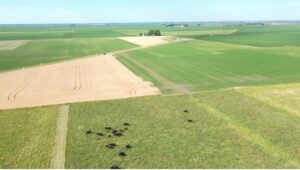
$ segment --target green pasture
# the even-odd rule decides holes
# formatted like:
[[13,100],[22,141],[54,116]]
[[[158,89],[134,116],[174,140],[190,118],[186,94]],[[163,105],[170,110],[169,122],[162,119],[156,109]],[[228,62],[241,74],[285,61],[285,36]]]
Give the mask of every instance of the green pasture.
[[[300,120],[299,115],[281,109],[244,94],[242,91],[228,90],[224,91],[207,92],[193,95],[162,97],[147,97],[134,99],[76,104],[71,105],[69,128],[68,135],[66,168],[101,168],[105,169],[115,166],[122,168],[227,168],[300,168],[299,148]],[[106,127],[111,127],[118,130],[124,130],[122,137],[115,137],[111,132],[104,129]],[[114,143],[118,146],[110,150],[104,145]],[[132,145],[132,149],[125,149],[127,144]],[[120,151],[127,155],[123,157],[119,156]],[[99,136],[95,133],[103,133],[105,136]],[[123,123],[130,123],[130,126],[124,126]],[[92,129],[92,134],[85,133]],[[291,105],[291,109],[297,109],[296,107]]]

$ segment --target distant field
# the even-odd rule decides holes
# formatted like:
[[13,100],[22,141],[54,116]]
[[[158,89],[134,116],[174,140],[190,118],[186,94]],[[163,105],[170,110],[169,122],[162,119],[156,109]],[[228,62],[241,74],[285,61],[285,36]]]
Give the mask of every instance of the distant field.
[[204,36],[200,35],[196,36],[193,36],[193,38],[204,40],[216,41],[223,42],[238,44],[242,44],[256,46],[287,46],[300,45],[300,27],[299,25],[295,25],[293,26],[252,26],[236,27],[234,28],[240,30],[236,33],[231,35],[226,35]]
[[234,33],[238,31],[237,29],[233,28],[225,29],[227,28],[221,27],[189,27],[179,28],[169,27],[159,26],[161,27],[139,28],[140,29],[134,28],[125,28],[117,30],[115,30],[113,31],[119,32],[123,34],[125,34],[129,36],[136,36],[140,33],[142,32],[146,32],[150,29],[156,29],[160,30],[163,36],[171,36],[190,37],[194,37],[210,35],[226,35]]
[[2,71],[36,65],[38,65],[41,63],[48,63],[60,61],[92,55],[98,54],[102,54],[104,52],[110,52],[125,49],[132,48],[136,46],[119,39],[115,38],[85,38],[79,39],[66,39],[44,40],[37,40],[29,42],[25,45],[14,50],[6,51],[0,51],[0,71]]
[[29,168],[27,169],[36,168],[49,168],[51,158],[53,150],[54,140],[56,128],[56,118],[58,110],[57,106],[49,107],[26,109],[12,110],[0,111],[0,139],[0,169],[9,168],[11,169],[16,168]]
[[[109,168],[114,165],[124,168],[291,168],[300,167],[300,160],[298,153],[300,122],[299,115],[280,109],[269,104],[243,94],[243,90],[230,90],[224,91],[208,92],[190,96],[158,97],[148,97],[136,99],[102,102],[72,104],[71,109],[68,138],[66,168]],[[130,123],[129,130],[124,132],[122,137],[108,137],[109,133],[103,127],[112,127],[116,129],[123,129],[127,127],[122,124],[126,122]],[[110,143],[115,143],[119,145],[114,149],[108,149],[104,146]],[[123,158],[118,156],[119,152],[124,152],[128,155]],[[287,100],[296,100],[300,93],[292,97]],[[296,105],[290,105],[289,108],[299,110]],[[132,149],[125,149],[126,144],[131,144]],[[94,134],[86,135],[87,130],[92,130]],[[106,136],[97,136],[96,132],[102,133]],[[189,118],[194,123],[188,123]],[[190,113],[183,113],[187,109]],[[280,93],[274,96],[280,97]]]
[[205,41],[192,41],[167,45],[131,52],[127,54],[122,54],[118,59],[122,62],[138,75],[149,81],[151,81],[165,93],[190,92],[242,86],[291,83],[300,81],[300,64],[299,47],[285,47],[272,49],[266,48],[258,48]]
[[116,28],[115,27],[105,26],[26,26],[18,26],[20,27],[16,26],[14,27],[0,28],[0,40],[23,40],[46,39],[50,39],[73,38],[82,38],[105,37],[114,37],[122,36],[126,35],[119,32],[114,31],[112,30]]

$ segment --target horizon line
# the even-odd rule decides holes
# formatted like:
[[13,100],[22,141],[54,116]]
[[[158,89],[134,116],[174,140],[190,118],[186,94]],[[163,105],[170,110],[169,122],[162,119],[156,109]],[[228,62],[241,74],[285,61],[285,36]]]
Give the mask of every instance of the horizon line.
[[70,22],[62,23],[64,22],[58,23],[60,22],[56,23],[0,23],[0,25],[59,25],[78,24],[88,24],[86,25],[93,24],[101,24],[105,25],[110,24],[151,24],[172,23],[219,23],[241,22],[293,22],[300,22],[300,19],[294,20],[296,19],[279,19],[277,20],[273,19],[271,20],[231,20],[209,21],[158,21],[140,22],[99,22]]

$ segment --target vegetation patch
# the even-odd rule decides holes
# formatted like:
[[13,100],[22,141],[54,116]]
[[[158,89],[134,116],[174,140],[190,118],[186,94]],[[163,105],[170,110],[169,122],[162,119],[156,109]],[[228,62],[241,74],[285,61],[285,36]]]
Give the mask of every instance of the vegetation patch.
[[51,107],[46,107],[26,109],[8,110],[0,111],[0,139],[0,168],[30,168],[50,168],[50,161],[52,157],[54,142],[56,127],[56,119],[58,111],[58,106],[53,106]]

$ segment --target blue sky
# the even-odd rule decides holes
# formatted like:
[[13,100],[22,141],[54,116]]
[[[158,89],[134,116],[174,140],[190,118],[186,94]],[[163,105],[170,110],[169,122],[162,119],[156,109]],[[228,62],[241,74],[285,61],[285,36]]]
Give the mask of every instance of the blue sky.
[[300,20],[300,0],[0,0],[0,24],[33,23],[100,23],[123,22],[153,22],[176,21],[226,21],[249,20]]

